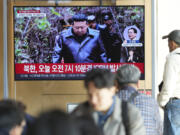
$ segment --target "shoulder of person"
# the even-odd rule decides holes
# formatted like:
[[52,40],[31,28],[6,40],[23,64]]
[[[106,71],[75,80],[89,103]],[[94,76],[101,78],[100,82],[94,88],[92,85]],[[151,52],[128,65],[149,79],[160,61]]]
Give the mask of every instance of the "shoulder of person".
[[71,33],[72,28],[71,27],[67,29],[66,29],[62,31],[61,31],[59,35],[63,37],[66,36],[64,37],[72,35],[72,31]]
[[158,104],[156,100],[152,97],[149,95],[145,95],[147,94],[141,93],[139,91],[139,96],[138,94],[137,98],[142,98],[142,104],[148,105],[154,107],[152,106],[156,107]]
[[88,102],[86,102],[88,101],[84,102],[78,105],[75,109],[76,110],[72,110],[74,111],[70,114],[77,116],[80,116],[85,113],[90,109],[90,106]]
[[129,118],[129,121],[132,123],[136,123],[136,120],[142,119],[140,111],[136,106],[130,103],[127,103],[127,114]]
[[99,30],[94,29],[90,28],[89,29],[89,33],[93,35],[98,35],[99,34]]
[[180,56],[180,48],[178,48],[168,54],[167,57],[168,58],[177,58],[175,57],[179,58]]
[[130,134],[139,135],[139,134],[144,135],[146,134],[144,124],[143,117],[142,119],[141,113],[137,107],[129,103],[126,104],[128,104],[127,107],[128,112],[127,115],[128,113],[129,123],[129,130]]
[[99,24],[99,28],[100,30],[104,30],[106,27],[106,25],[105,24],[101,24],[100,26]]
[[139,109],[134,105],[130,103],[127,102],[127,108],[129,113],[127,114],[131,116],[131,114],[135,114],[139,113]]
[[60,34],[58,34],[57,36],[56,34],[55,40],[58,40],[60,38]]
[[64,30],[59,34],[62,35],[68,34],[68,30]]
[[168,54],[166,58],[166,62],[171,63],[175,63],[179,61],[180,61],[179,57],[180,59],[180,55],[179,55],[175,53],[171,53],[169,54]]
[[138,135],[145,135],[145,130],[144,123],[143,119],[139,110],[136,106],[129,103],[125,101],[122,101],[121,99],[121,105],[123,112],[120,113],[122,113],[123,121],[125,122],[123,122],[126,128],[126,131],[130,132],[129,133],[129,134]]

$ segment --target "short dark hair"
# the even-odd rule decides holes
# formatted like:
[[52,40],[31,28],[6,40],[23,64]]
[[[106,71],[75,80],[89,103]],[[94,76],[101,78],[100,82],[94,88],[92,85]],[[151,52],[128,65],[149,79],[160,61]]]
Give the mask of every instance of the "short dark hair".
[[84,82],[85,87],[88,89],[88,84],[91,82],[93,82],[95,86],[95,87],[100,88],[109,88],[113,86],[115,86],[115,75],[108,69],[102,69],[96,68],[98,69],[93,69],[87,72],[86,75]]
[[28,130],[27,133],[27,135],[78,135],[78,129],[75,127],[74,126],[73,121],[69,114],[66,113],[62,111],[57,109],[53,109],[53,110],[46,111],[41,113],[34,122]]
[[74,24],[75,20],[77,22],[83,21],[87,21],[87,18],[85,14],[75,14],[72,18]]
[[134,32],[135,33],[137,34],[137,29],[136,29],[132,27],[133,28],[129,28],[128,31],[132,29]]
[[112,15],[111,11],[107,10],[103,10],[102,13],[103,20],[109,20],[113,19],[113,15]]
[[0,129],[3,129],[9,132],[11,129],[18,125],[20,126],[23,120],[24,120],[25,114],[23,110],[16,101],[8,99],[4,100],[0,100]]

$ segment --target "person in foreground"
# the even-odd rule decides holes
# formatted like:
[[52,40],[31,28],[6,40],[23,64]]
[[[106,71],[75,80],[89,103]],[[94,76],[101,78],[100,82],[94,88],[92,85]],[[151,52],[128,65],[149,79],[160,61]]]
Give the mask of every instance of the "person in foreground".
[[139,69],[136,66],[128,64],[125,64],[120,67],[119,68],[116,73],[116,78],[118,86],[119,91],[117,94],[120,98],[121,99],[129,102],[136,106],[139,109],[144,120],[144,124],[146,128],[146,135],[162,135],[162,131],[163,127],[159,112],[159,107],[156,101],[156,100],[151,97],[144,94],[140,93],[137,91],[139,83],[139,81],[141,73]]
[[175,30],[171,32],[168,35],[163,37],[163,39],[168,38],[168,44],[170,53],[167,57],[166,62],[164,69],[163,79],[163,83],[161,91],[158,96],[158,100],[159,104],[164,110],[164,135],[180,135],[180,30]]
[[25,116],[24,112],[17,102],[13,100],[8,99],[6,100],[0,100],[0,135],[21,135],[21,134],[23,130],[24,125],[25,127],[25,122],[24,118]]
[[77,117],[75,118],[59,109],[50,109],[52,110],[45,111],[40,114],[31,125],[29,129],[28,127],[27,134],[28,135],[102,135],[100,131],[97,127],[92,119],[92,118],[87,115],[82,115],[79,117]]
[[145,129],[143,124],[143,120],[138,109],[134,106],[126,102],[122,102],[119,98],[115,96],[116,89],[115,84],[115,76],[110,70],[106,69],[91,69],[93,70],[87,72],[86,75],[84,82],[88,95],[88,101],[85,102],[81,104],[74,110],[72,114],[76,116],[78,116],[82,115],[88,111],[90,115],[91,115],[95,122],[103,132],[104,134],[105,135],[145,135]]
[[79,132],[74,123],[72,119],[69,115],[62,111],[57,109],[54,109],[50,110],[43,112],[36,118],[34,122],[27,131],[27,135],[79,135]]

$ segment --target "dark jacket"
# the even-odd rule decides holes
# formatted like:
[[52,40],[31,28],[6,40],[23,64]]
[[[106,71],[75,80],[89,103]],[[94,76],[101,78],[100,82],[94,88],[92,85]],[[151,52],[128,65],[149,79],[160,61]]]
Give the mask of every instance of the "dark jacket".
[[9,135],[9,130],[8,129],[4,129],[0,128],[0,135]]
[[119,35],[118,34],[118,33],[110,31],[107,27],[103,28],[100,27],[100,33],[102,41],[103,41],[104,47],[105,48],[108,60],[108,62],[113,62],[118,63],[120,62],[121,52],[121,48],[122,40],[121,40]]
[[22,135],[26,135],[27,134],[27,130],[28,130],[35,120],[36,119],[32,116],[26,113],[25,116],[26,125],[24,126],[23,130]]
[[73,34],[72,29],[72,27],[69,28],[69,29],[62,32],[61,33],[61,34],[56,37],[56,44],[54,48],[54,53],[52,57],[53,64],[54,63],[60,63],[62,58],[64,58],[64,63],[103,63],[107,62],[107,58],[105,52],[104,46],[99,36],[99,31],[92,29],[88,28],[88,31],[84,38],[81,42],[79,41],[77,36]]

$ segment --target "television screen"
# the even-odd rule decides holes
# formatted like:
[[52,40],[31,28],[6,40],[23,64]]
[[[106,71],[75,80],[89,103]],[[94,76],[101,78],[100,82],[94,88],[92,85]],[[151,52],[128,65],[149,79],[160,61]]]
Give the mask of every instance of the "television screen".
[[15,80],[78,80],[84,78],[84,73],[93,68],[105,68],[109,69],[113,72],[115,72],[121,64],[132,64],[138,67],[141,72],[141,79],[144,79],[144,37],[144,6],[79,6],[43,7],[26,7],[14,6],[14,52],[15,74]]

